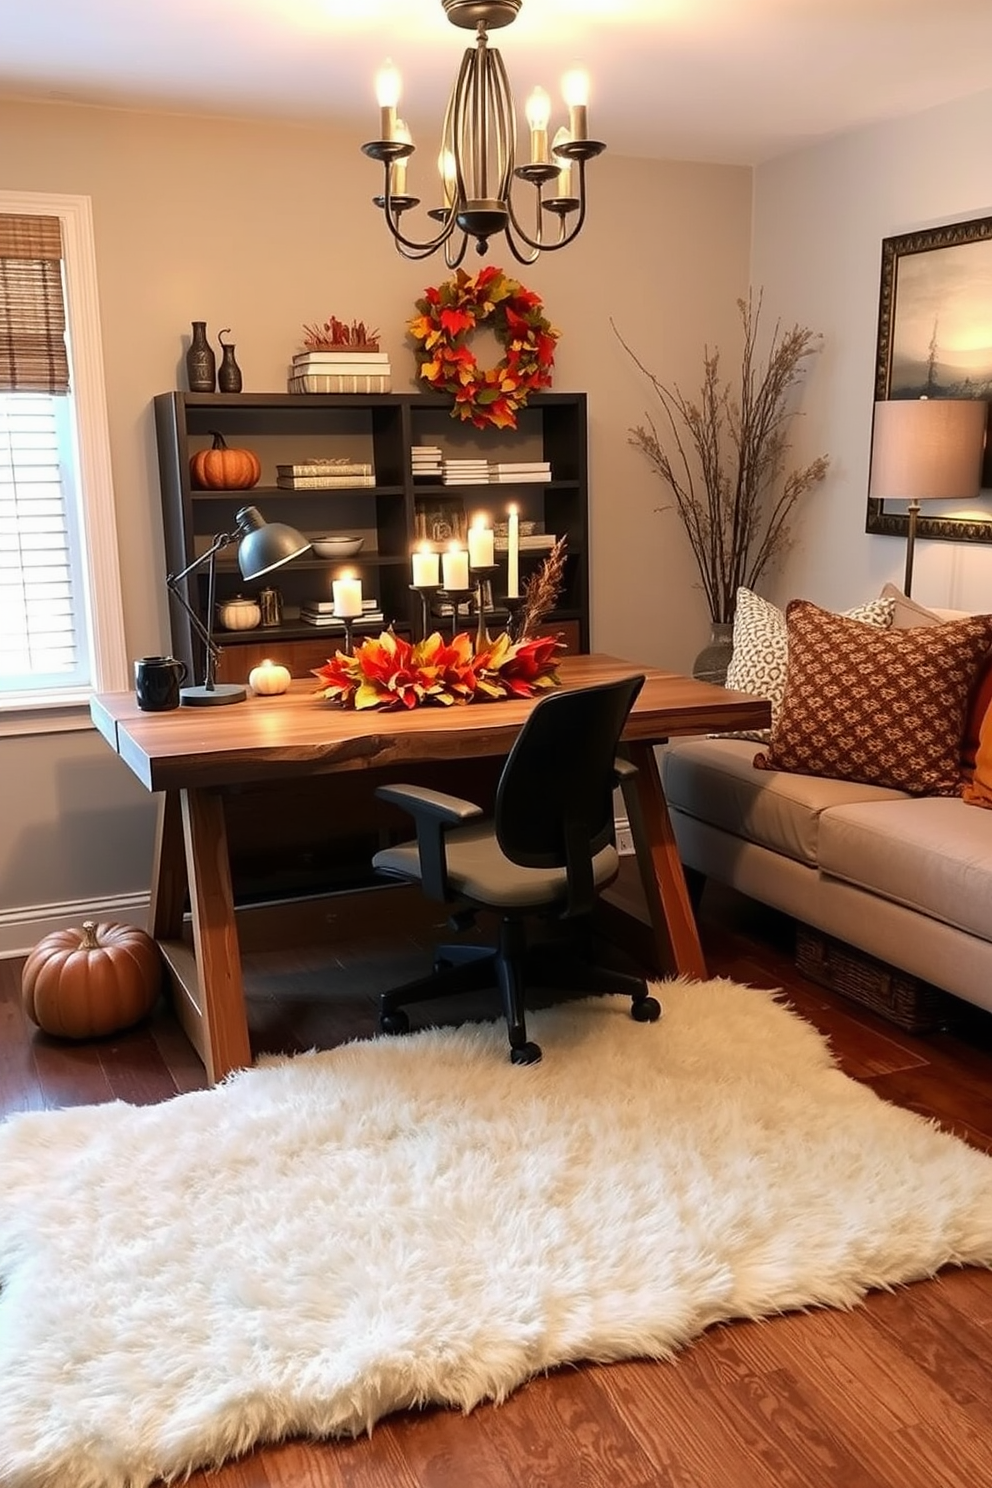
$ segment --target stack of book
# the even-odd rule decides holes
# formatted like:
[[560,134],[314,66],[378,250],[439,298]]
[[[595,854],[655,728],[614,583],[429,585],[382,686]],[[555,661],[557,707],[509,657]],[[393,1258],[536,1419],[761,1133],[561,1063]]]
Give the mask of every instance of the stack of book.
[[495,463],[490,470],[490,480],[495,483],[509,483],[513,484],[534,482],[545,483],[551,480],[551,468],[549,462],[533,461],[525,462]]
[[[543,533],[533,533],[531,534],[520,534],[518,540],[518,549],[520,553],[531,552],[550,551],[554,546],[557,540],[555,534]],[[494,550],[499,553],[508,552],[508,536],[497,533],[494,542]]]
[[442,463],[442,483],[448,485],[489,484],[489,463],[483,458],[466,458],[464,459],[444,459]]
[[277,465],[276,487],[292,490],[308,490],[371,487],[375,484],[374,470],[371,462],[355,461],[344,459],[316,459],[302,463]]
[[411,452],[412,468],[413,477],[436,478],[442,477],[442,452],[440,447],[431,445],[414,445]]
[[345,347],[340,350],[311,350],[297,353],[289,370],[288,389],[289,393],[347,393],[364,394],[389,392],[391,388],[391,369],[387,353],[357,350]]
[[[300,620],[316,627],[344,629],[344,621],[335,615],[333,600],[312,600],[302,603],[300,610]],[[384,615],[376,599],[363,599],[363,612],[361,617],[354,622],[359,625],[384,623]]]

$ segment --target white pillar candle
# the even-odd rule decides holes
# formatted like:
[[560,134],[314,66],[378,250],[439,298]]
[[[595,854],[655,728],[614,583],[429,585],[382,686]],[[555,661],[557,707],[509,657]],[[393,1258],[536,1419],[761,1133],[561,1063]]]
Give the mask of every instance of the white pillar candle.
[[362,587],[360,579],[348,574],[333,580],[332,585],[335,618],[356,618],[362,614]]
[[508,563],[507,598],[519,598],[519,514],[516,506],[509,506],[508,511]]
[[480,513],[474,518],[468,533],[468,544],[469,564],[471,568],[481,568],[492,567],[494,562],[494,530],[488,526],[486,517]]
[[469,590],[469,556],[467,551],[459,547],[456,542],[442,555],[442,587],[448,592]]
[[423,544],[412,556],[412,582],[414,587],[421,588],[435,587],[439,585],[440,559],[438,553],[432,550],[429,545]]

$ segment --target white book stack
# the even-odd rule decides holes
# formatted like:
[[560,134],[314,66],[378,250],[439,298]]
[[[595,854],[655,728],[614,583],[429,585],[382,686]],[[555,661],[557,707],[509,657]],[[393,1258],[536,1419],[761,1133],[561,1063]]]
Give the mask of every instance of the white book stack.
[[448,485],[489,484],[489,465],[485,459],[467,459],[445,459],[442,463],[442,483]]
[[295,354],[289,371],[288,391],[292,393],[353,393],[358,394],[385,393],[391,391],[391,369],[388,354],[344,347],[340,350],[309,350]]
[[[531,552],[550,551],[557,540],[555,534],[541,533],[521,534],[518,539],[518,547],[520,553]],[[508,549],[508,540],[506,536],[496,535],[494,543],[495,552],[505,553]]]
[[442,452],[440,447],[431,445],[414,445],[411,452],[412,473],[414,477],[431,478],[439,478],[443,475],[442,462]]
[[516,484],[521,483],[546,483],[551,480],[551,468],[549,462],[534,461],[530,462],[507,462],[495,463],[490,469],[490,480],[494,483]]
[[[302,604],[300,610],[300,619],[305,623],[319,627],[343,630],[344,626],[343,620],[335,615],[333,600],[311,600]],[[384,615],[376,599],[363,599],[363,614],[353,622],[360,625],[379,623],[384,624]]]

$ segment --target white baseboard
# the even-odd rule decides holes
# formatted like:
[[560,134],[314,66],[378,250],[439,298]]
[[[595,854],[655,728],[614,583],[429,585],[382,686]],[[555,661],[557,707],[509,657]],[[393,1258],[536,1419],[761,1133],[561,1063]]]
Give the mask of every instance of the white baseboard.
[[70,902],[56,905],[26,906],[0,912],[0,960],[27,954],[45,935],[55,930],[80,926],[85,919],[133,924],[147,930],[149,903],[148,892],[97,901]]

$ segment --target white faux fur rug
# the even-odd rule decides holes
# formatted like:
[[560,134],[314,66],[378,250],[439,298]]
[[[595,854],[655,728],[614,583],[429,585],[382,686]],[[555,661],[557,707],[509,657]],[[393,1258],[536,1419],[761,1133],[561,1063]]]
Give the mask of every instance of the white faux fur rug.
[[949,1261],[992,1265],[992,1161],[842,1076],[818,1033],[765,992],[720,982],[663,985],[664,1018],[651,1026],[632,1022],[627,998],[595,999],[531,1016],[545,1059],[535,1067],[510,1066],[502,1024],[364,1042],[247,1071],[215,1089],[146,1108],[114,1105],[12,1117],[0,1131],[0,1483],[10,1488],[135,1488],[283,1436],[361,1433],[387,1412],[425,1401],[468,1408],[564,1361],[669,1355],[715,1321],[820,1303],[850,1306],[868,1289],[928,1276]]

